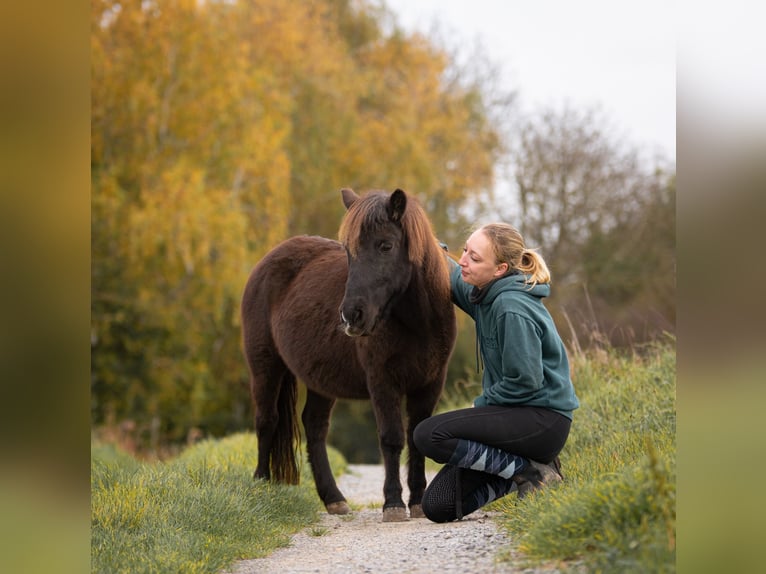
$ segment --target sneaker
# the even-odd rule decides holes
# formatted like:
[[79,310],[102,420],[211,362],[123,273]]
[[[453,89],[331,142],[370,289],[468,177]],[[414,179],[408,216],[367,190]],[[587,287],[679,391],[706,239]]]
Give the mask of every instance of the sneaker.
[[530,459],[530,465],[512,477],[513,481],[517,484],[518,492],[518,498],[522,499],[531,492],[547,485],[562,481],[563,479],[560,469],[560,462],[557,456],[551,464],[544,464]]
[[488,475],[484,483],[464,497],[462,505],[464,514],[467,515],[484,506],[517,490],[518,486],[516,482],[512,478],[506,479],[499,476]]
[[548,464],[554,468],[554,469],[562,479],[564,478],[561,469],[561,465],[560,461],[559,456],[556,456],[552,462]]

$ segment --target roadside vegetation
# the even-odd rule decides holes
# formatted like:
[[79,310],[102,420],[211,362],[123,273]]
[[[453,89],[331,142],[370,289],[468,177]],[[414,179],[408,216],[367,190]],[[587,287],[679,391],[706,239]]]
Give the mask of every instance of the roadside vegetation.
[[[254,435],[242,433],[220,440],[207,440],[191,447],[179,456],[167,462],[140,462],[127,453],[107,444],[92,444],[91,483],[91,570],[100,573],[182,572],[187,573],[213,573],[229,567],[236,559],[262,557],[288,543],[292,534],[316,522],[323,507],[316,495],[307,464],[303,464],[301,486],[284,486],[253,480],[252,475],[257,457],[257,441]],[[331,463],[336,472],[342,472],[346,465],[341,456],[330,448]]]
[[576,412],[571,434],[561,458],[565,480],[562,484],[538,492],[522,501],[513,496],[496,501],[494,508],[502,512],[501,525],[509,530],[512,539],[518,541],[518,547],[531,561],[559,562],[561,571],[580,569],[590,572],[645,572],[662,573],[675,571],[676,471],[675,351],[672,345],[654,345],[628,355],[603,350],[574,358],[574,379],[581,406]]
[[[651,345],[628,355],[601,349],[573,357],[574,380],[581,403],[562,461],[566,482],[540,491],[519,502],[513,495],[495,502],[491,508],[502,512],[499,522],[531,565],[554,562],[561,571],[674,573],[675,569],[675,460],[675,350],[672,344]],[[317,523],[321,507],[307,463],[303,463],[300,487],[275,485],[251,479],[257,455],[256,436],[243,432],[220,440],[207,440],[188,448],[177,457],[165,462],[142,462],[112,445],[96,442],[92,446],[92,572],[221,572],[237,559],[261,557],[288,543],[293,533]],[[444,399],[442,409],[459,407],[473,391],[468,384]],[[346,462],[335,449],[329,449],[335,475],[344,472]],[[509,550],[500,549],[500,560],[512,560]]]

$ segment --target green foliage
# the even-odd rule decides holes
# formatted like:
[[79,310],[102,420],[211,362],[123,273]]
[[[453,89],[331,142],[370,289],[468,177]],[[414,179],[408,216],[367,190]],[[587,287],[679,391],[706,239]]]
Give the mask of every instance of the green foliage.
[[[111,446],[95,444],[92,448],[91,489],[92,572],[218,572],[228,567],[238,558],[265,556],[276,548],[287,544],[291,535],[316,520],[321,507],[307,464],[303,465],[302,483],[299,487],[278,485],[252,479],[252,475],[257,457],[257,441],[252,434],[237,434],[220,441],[205,441],[188,449],[180,456],[166,463],[141,463]],[[331,462],[336,473],[346,464],[335,451],[330,451]]]
[[370,401],[346,400],[339,400],[333,410],[328,437],[328,443],[341,451],[346,459],[355,463],[368,464],[379,464],[382,460],[375,417]]
[[576,359],[574,379],[582,407],[576,411],[569,441],[561,457],[565,479],[563,484],[543,490],[521,502],[511,496],[495,504],[503,513],[502,523],[510,530],[520,549],[533,560],[561,561],[561,567],[576,569],[584,565],[587,571],[610,572],[671,572],[675,570],[676,481],[675,422],[675,352],[670,344],[648,348],[643,355],[621,356],[613,352]]

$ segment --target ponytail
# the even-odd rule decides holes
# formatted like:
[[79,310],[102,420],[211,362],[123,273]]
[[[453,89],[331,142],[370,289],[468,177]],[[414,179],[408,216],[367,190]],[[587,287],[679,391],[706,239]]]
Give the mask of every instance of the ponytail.
[[517,269],[523,273],[530,276],[527,282],[533,286],[539,283],[544,284],[550,283],[551,277],[548,267],[542,256],[534,250],[524,248],[521,258]]

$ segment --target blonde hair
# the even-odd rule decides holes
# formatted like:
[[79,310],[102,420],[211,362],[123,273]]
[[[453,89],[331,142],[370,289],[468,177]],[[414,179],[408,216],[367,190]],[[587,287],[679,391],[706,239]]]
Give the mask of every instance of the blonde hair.
[[534,250],[526,248],[523,237],[517,229],[508,223],[490,223],[479,228],[491,241],[497,264],[505,263],[509,265],[509,270],[515,269],[529,276],[526,282],[533,286],[539,283],[544,284],[550,283],[551,277],[548,267],[542,256]]

